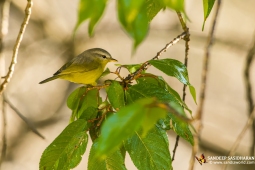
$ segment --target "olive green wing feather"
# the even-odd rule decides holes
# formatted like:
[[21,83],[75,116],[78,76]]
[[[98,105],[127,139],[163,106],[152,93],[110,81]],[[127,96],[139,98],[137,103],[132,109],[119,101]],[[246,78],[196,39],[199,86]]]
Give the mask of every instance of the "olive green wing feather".
[[87,72],[98,68],[99,64],[93,58],[93,56],[88,56],[84,57],[85,54],[83,53],[78,56],[74,58],[70,61],[61,67],[57,72],[53,74],[54,76],[58,75],[69,74],[77,72]]

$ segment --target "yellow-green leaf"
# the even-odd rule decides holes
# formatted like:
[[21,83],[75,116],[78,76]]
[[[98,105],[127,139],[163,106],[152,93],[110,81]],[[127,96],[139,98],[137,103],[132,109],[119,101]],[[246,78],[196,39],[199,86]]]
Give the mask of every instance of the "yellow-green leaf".
[[213,7],[215,0],[203,0],[203,4],[204,14],[204,19],[202,29],[203,32],[204,28],[205,22],[209,15]]

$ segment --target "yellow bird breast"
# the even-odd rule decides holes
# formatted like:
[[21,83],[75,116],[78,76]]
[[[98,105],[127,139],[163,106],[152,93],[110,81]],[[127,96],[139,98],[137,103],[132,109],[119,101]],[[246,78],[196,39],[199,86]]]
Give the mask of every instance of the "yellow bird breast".
[[60,77],[58,78],[70,81],[75,83],[84,84],[96,84],[96,80],[100,77],[103,71],[103,68],[101,67],[97,67],[99,68],[90,71],[84,72],[75,72],[67,74],[60,75]]

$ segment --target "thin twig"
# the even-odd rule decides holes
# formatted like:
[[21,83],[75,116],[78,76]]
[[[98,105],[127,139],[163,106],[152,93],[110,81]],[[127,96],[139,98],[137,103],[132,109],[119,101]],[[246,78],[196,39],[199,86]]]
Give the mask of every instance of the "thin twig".
[[[255,56],[255,33],[254,36],[253,43],[248,53],[246,59],[244,74],[245,87],[246,91],[246,98],[248,105],[248,114],[251,114],[252,112],[253,107],[254,103],[252,96],[252,89],[250,77],[250,70],[251,64]],[[253,134],[252,136],[253,140],[250,152],[250,155],[254,155],[255,149],[255,123],[253,120],[253,126],[252,131],[253,129]]]
[[177,135],[176,138],[175,144],[172,155],[172,163],[174,161],[175,155],[178,145],[180,137],[181,136]]
[[3,98],[4,102],[8,104],[12,110],[14,110],[19,117],[23,120],[34,133],[43,139],[45,139],[45,138],[36,128],[33,123],[26,118],[11,102],[6,98],[7,97],[3,95]]
[[247,55],[245,66],[244,74],[245,80],[246,91],[246,95],[248,106],[248,113],[251,114],[253,109],[253,101],[254,103],[252,96],[252,91],[250,76],[250,69],[253,58],[254,60],[255,52],[255,33],[254,36],[253,43]]
[[[175,44],[185,37],[187,33],[185,32],[183,32],[183,33],[179,35],[170,42],[162,49],[157,53],[155,57],[152,58],[152,60],[159,59],[159,58],[164,51],[165,53],[167,49]],[[150,65],[148,61],[144,63],[137,71],[133,73],[128,75],[124,80],[124,82],[128,84],[130,82],[135,79],[137,75],[141,74],[141,72],[147,69]]]
[[1,166],[1,165],[6,155],[7,148],[7,144],[6,131],[7,123],[6,116],[6,112],[5,107],[3,99],[1,102],[2,108],[2,116],[3,120],[2,131],[2,144],[1,149],[0,164],[0,168]]
[[25,15],[24,20],[21,26],[16,42],[14,47],[13,52],[12,60],[10,64],[8,73],[7,74],[4,78],[4,80],[2,84],[0,86],[0,95],[2,94],[7,85],[10,81],[14,72],[15,66],[17,62],[18,51],[20,46],[20,44],[22,40],[26,27],[29,21],[32,9],[33,2],[31,1],[33,0],[27,0],[27,5],[25,11]]
[[[231,148],[229,153],[228,156],[233,156],[235,154],[236,150],[244,136],[246,132],[252,124],[255,117],[255,107],[253,107],[253,111],[252,111],[246,124],[241,132],[236,139],[236,140]],[[225,164],[223,168],[223,170],[226,170],[228,164]]]
[[[185,44],[185,56],[184,63],[187,68],[188,64],[188,56],[189,46],[190,36],[189,29],[186,24],[181,13],[182,12],[177,12],[177,15],[182,26],[182,29],[187,33],[185,37],[184,36]],[[172,157],[172,161],[174,161],[175,155],[177,149],[180,136],[178,135],[177,135],[175,143],[175,148],[174,146]],[[183,95],[182,100],[185,101],[186,91],[187,84],[186,86],[184,83],[183,88]]]
[[[9,18],[10,0],[6,0],[2,2],[1,16],[0,35],[0,61],[4,58],[3,49],[4,49],[4,45],[3,40],[5,36],[8,32]],[[1,101],[0,105],[2,106],[2,143],[1,148],[0,163],[0,167],[5,158],[7,149],[7,131],[7,127],[6,112],[4,103],[3,98],[4,97],[0,96],[0,101]],[[0,63],[2,67],[3,65],[4,67],[4,62],[2,63]],[[0,74],[0,84],[1,82],[1,72]],[[5,70],[3,68],[0,72]],[[3,59],[2,61],[4,61]]]
[[190,165],[189,169],[192,170],[194,169],[195,157],[195,156],[197,153],[199,144],[199,140],[202,127],[202,121],[203,111],[205,96],[206,87],[207,79],[208,69],[210,54],[210,50],[213,42],[213,38],[216,25],[216,23],[219,11],[221,4],[221,0],[218,0],[217,2],[215,14],[213,19],[213,23],[210,30],[205,50],[205,54],[203,68],[201,85],[200,94],[200,103],[198,107],[197,113],[198,125],[197,129],[197,133],[198,134],[194,135],[194,145],[192,149],[192,153],[190,161]]

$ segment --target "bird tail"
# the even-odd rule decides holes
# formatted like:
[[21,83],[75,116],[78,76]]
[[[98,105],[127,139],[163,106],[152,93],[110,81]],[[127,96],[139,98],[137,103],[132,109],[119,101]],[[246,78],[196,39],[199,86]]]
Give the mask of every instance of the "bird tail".
[[56,75],[58,76],[53,76],[46,79],[38,83],[41,84],[42,84],[56,79],[60,77],[61,76]]

